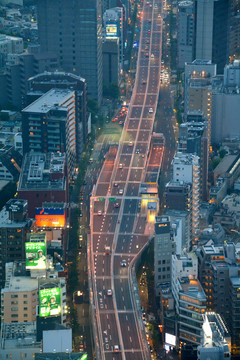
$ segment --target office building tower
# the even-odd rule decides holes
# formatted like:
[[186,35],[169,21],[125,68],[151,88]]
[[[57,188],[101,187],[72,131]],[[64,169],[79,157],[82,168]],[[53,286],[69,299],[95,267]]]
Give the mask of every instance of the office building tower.
[[5,207],[1,210],[0,215],[0,288],[4,287],[5,277],[5,264],[12,261],[19,260],[24,260],[25,256],[25,243],[27,238],[27,234],[34,228],[34,220],[27,218],[28,204],[27,200],[23,200],[11,199],[6,203]]
[[194,46],[194,24],[195,20],[194,11],[194,5],[193,1],[185,0],[178,3],[178,37],[177,35],[178,43],[178,67],[183,69],[186,62],[193,62]]
[[176,273],[172,275],[172,291],[175,302],[176,311],[177,315],[177,333],[179,340],[187,344],[200,345],[201,341],[201,329],[203,322],[203,315],[206,310],[206,296],[204,291],[199,281],[195,276],[195,270],[193,270],[193,275],[191,275],[192,267],[187,267],[184,271],[185,274],[189,269],[189,275],[182,277],[177,272],[178,268],[176,268]]
[[221,142],[224,138],[234,138],[240,136],[240,124],[239,120],[240,106],[240,60],[236,60],[231,64],[226,66],[224,70],[224,80],[214,88],[212,99],[212,142],[215,143]]
[[192,219],[192,245],[196,244],[197,240],[197,236],[199,228],[199,205],[200,197],[199,199],[200,191],[200,175],[199,156],[191,154],[186,154],[178,152],[174,157],[172,162],[173,168],[173,181],[176,182],[190,184],[192,187],[192,197],[191,201]]
[[187,114],[190,112],[201,112],[208,123],[208,141],[210,146],[211,136],[211,128],[212,106],[213,79],[213,77],[216,76],[216,65],[211,63],[211,61],[195,60],[191,63],[185,63],[185,73],[184,96],[185,100],[184,105],[184,112],[185,120],[187,120]]
[[1,86],[0,99],[0,103],[8,102],[14,106],[18,109],[22,110],[24,103],[24,99],[28,90],[27,85],[27,81],[30,77],[35,75],[44,71],[55,71],[59,64],[56,54],[44,53],[31,53],[30,49],[27,50],[29,51],[21,54],[16,54],[14,61],[8,62],[2,75],[0,80]]
[[229,31],[228,35],[229,41],[229,46],[228,50],[229,54],[229,57],[234,59],[235,58],[239,57],[240,45],[240,18],[239,14],[240,4],[239,0],[231,0],[230,3],[230,18],[229,27],[228,31]]
[[191,213],[188,211],[169,209],[168,209],[164,211],[164,215],[169,216],[170,220],[170,222],[174,224],[178,221],[182,222],[181,223],[181,228],[182,234],[181,239],[182,237],[182,248],[180,252],[177,252],[177,246],[176,249],[176,254],[180,254],[184,251],[190,248],[192,236],[191,227]]
[[179,135],[178,150],[181,152],[196,154],[199,158],[200,166],[200,196],[202,201],[207,201],[208,193],[208,157],[209,153],[208,136],[208,125],[207,121],[203,122],[187,122],[180,125],[179,131]]
[[217,65],[217,72],[222,75],[224,67],[228,60],[228,40],[229,18],[229,5],[230,1],[226,0],[196,0],[195,10],[196,12],[196,42],[195,59],[210,60]]
[[199,278],[208,298],[207,304],[208,308],[208,311],[215,311],[222,317],[231,335],[231,352],[235,355],[240,355],[240,326],[238,313],[240,304],[239,293],[240,282],[239,275],[240,269],[239,244],[236,245],[232,243],[224,243],[224,246],[215,246],[205,245],[198,250],[197,254],[199,262]]
[[231,349],[231,338],[225,325],[220,315],[216,313],[212,312],[207,312],[203,315],[204,321],[202,327],[202,338],[201,345],[198,346],[198,360],[206,360],[208,359],[223,360],[227,358],[230,359],[231,357],[230,351]]
[[103,43],[103,82],[104,84],[108,89],[111,84],[119,84],[120,80],[120,74],[119,53],[119,39],[106,39]]
[[66,153],[67,161],[68,173],[70,177],[73,177],[75,172],[77,156],[76,141],[77,132],[76,129],[76,110],[78,105],[76,101],[75,93],[73,90],[59,89],[52,89],[22,110],[23,132],[23,151],[25,155],[28,151],[49,152],[53,152]]
[[81,77],[74,74],[66,73],[57,71],[55,72],[45,72],[32,77],[28,81],[28,87],[29,91],[27,95],[26,101],[28,105],[41,96],[45,93],[52,89],[71,89],[75,94],[75,119],[76,139],[76,143],[77,161],[80,161],[82,154],[84,145],[87,139],[88,133],[87,110],[87,85],[85,79],[81,78]]
[[154,270],[155,292],[158,297],[160,293],[160,285],[171,281],[171,257],[175,250],[174,238],[173,233],[170,222],[169,217],[165,216],[156,217],[155,229],[154,248]]
[[185,211],[191,211],[191,210],[192,189],[190,184],[183,182],[175,182],[171,181],[166,184],[165,191],[165,197],[166,209],[171,209]]
[[57,54],[59,58],[61,68],[65,71],[79,75],[86,79],[89,97],[97,100],[100,105],[102,97],[102,22],[101,0],[61,0],[37,0],[38,18],[38,25],[40,45],[43,52],[51,52]]
[[46,202],[59,202],[68,203],[68,184],[65,168],[66,167],[64,154],[31,152],[25,155],[18,184],[18,198],[23,199],[27,199],[29,202],[28,213],[30,217],[35,218],[35,208],[42,208],[42,204]]
[[123,62],[124,44],[125,40],[124,35],[124,25],[123,12],[123,8],[119,7],[114,7],[116,8],[107,9],[103,15],[104,30],[104,34],[103,35],[106,40],[115,39],[119,39],[119,63],[122,70],[123,67]]

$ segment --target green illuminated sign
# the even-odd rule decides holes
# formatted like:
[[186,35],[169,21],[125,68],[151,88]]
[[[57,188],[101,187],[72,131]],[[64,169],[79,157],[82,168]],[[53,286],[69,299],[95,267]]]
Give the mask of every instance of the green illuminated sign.
[[26,244],[25,242],[26,262],[26,269],[46,269],[46,244],[43,242],[27,242]]
[[116,198],[109,198],[109,201],[116,201]]
[[58,316],[61,312],[61,289],[59,288],[52,288],[50,289],[43,289],[39,291],[39,316],[42,317]]
[[104,201],[106,199],[103,197],[99,197],[99,199],[98,197],[99,201]]

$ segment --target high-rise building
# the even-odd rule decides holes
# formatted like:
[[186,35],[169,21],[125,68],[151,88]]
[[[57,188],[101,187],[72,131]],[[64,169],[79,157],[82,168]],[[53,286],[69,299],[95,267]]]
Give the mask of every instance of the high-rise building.
[[85,79],[81,78],[81,77],[74,74],[66,73],[57,71],[55,72],[46,72],[42,73],[30,78],[28,82],[29,91],[27,95],[27,105],[31,103],[35,100],[40,97],[45,93],[52,89],[70,89],[74,91],[75,95],[75,116],[76,120],[75,124],[76,132],[76,144],[77,160],[80,161],[82,155],[84,143],[86,142],[88,134],[87,111],[87,85]]
[[196,154],[199,158],[200,166],[200,195],[202,201],[206,201],[208,196],[208,156],[209,152],[208,135],[208,125],[207,121],[203,122],[187,122],[180,125],[179,132],[179,137],[178,150],[181,152]]
[[194,5],[193,1],[186,0],[178,2],[178,38],[177,36],[178,42],[178,68],[184,68],[185,62],[193,62],[194,46],[194,30],[195,32],[194,25],[195,20],[194,11]]
[[162,216],[160,217],[156,217],[155,229],[154,248],[154,270],[155,292],[158,297],[160,293],[160,285],[171,281],[171,257],[175,250],[173,231],[171,227],[170,221],[168,216]]
[[212,96],[212,132],[212,142],[215,143],[221,142],[225,138],[234,138],[240,136],[240,124],[239,120],[240,106],[240,60],[236,60],[231,64],[226,66],[224,70],[224,81],[219,84],[214,89]]
[[120,80],[120,74],[119,53],[119,40],[118,38],[116,39],[106,39],[103,43],[103,84],[108,87],[108,89],[111,84],[119,84]]
[[77,155],[76,140],[77,135],[76,114],[78,105],[76,101],[75,93],[73,90],[65,89],[52,89],[22,110],[23,127],[23,149],[24,155],[31,150],[41,152],[53,152],[66,153],[68,172],[70,177],[74,177],[74,170],[76,166]]
[[239,311],[240,301],[239,294],[240,282],[239,275],[240,271],[239,250],[239,244],[225,243],[224,246],[220,246],[206,245],[202,247],[197,252],[199,263],[199,278],[207,296],[207,305],[208,311],[215,311],[222,317],[231,335],[231,350],[233,355],[240,355],[240,334]]
[[217,65],[217,69],[218,73],[223,73],[224,67],[228,60],[228,40],[229,18],[229,5],[230,1],[226,0],[196,0],[196,31],[195,29],[196,37],[196,44],[195,59],[210,60]]
[[124,45],[125,41],[124,36],[124,29],[123,8],[119,7],[114,7],[116,8],[107,9],[103,15],[104,29],[104,37],[106,40],[115,39],[119,39],[119,59],[120,67],[123,68],[123,61]]
[[229,56],[233,58],[237,58],[239,56],[240,50],[240,18],[239,14],[240,4],[239,0],[231,0],[230,3],[230,17],[229,30],[228,28],[229,34],[228,33],[229,41],[229,46],[228,53],[229,51]]
[[192,154],[188,154],[177,152],[172,162],[173,168],[173,182],[181,182],[192,185],[192,201],[191,205],[192,215],[192,245],[196,244],[197,239],[197,235],[199,228],[199,211],[200,179],[200,175],[199,156]]
[[202,327],[202,338],[201,345],[198,346],[198,360],[206,360],[208,359],[223,360],[227,358],[230,359],[231,357],[230,351],[231,347],[231,338],[225,325],[220,315],[216,313],[212,312],[207,312],[203,315],[204,321]]
[[33,229],[34,225],[34,220],[27,218],[28,204],[27,200],[23,200],[11,199],[6,203],[5,207],[1,210],[0,215],[0,288],[4,287],[5,277],[5,264],[12,261],[19,260],[24,260],[25,256],[25,243],[27,238],[27,234]]
[[[186,274],[188,269],[188,275],[181,277],[178,273],[179,268],[175,267],[175,274],[172,274],[172,291],[175,302],[176,312],[178,316],[177,319],[178,336],[179,340],[187,344],[200,345],[201,341],[201,329],[203,322],[203,315],[206,310],[206,296],[204,291],[199,281],[195,276],[195,271],[193,267],[189,266],[185,267],[183,273]],[[190,274],[193,272],[193,275]]]
[[58,55],[61,67],[64,71],[77,74],[85,78],[87,82],[89,97],[96,99],[100,105],[102,97],[102,22],[101,0],[60,0],[37,0],[38,18],[38,25],[40,45],[43,52],[52,52]]
[[186,62],[185,67],[185,76],[184,95],[185,99],[184,106],[184,114],[186,122],[187,120],[187,116],[189,112],[197,112],[202,113],[208,124],[208,142],[210,146],[211,134],[211,128],[212,106],[213,79],[213,77],[216,76],[216,65],[211,63],[211,61],[198,60],[194,60],[191,64]]

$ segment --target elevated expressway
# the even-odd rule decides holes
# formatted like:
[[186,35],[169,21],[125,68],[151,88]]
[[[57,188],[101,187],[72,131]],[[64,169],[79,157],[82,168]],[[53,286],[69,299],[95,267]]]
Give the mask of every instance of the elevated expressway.
[[[90,290],[90,295],[92,306],[93,325],[96,348],[96,355],[98,360],[146,360],[151,358],[139,310],[139,301],[136,301],[134,294],[138,290],[132,279],[132,266],[136,257],[148,242],[153,232],[154,219],[158,209],[157,181],[164,151],[164,139],[157,134],[153,135],[153,126],[157,104],[160,84],[161,50],[162,33],[161,0],[144,1],[140,41],[135,84],[128,114],[118,148],[112,148],[106,158],[103,167],[93,191],[90,204],[90,232],[88,251]],[[112,296],[107,294],[107,290],[112,290]],[[105,251],[110,248],[109,254]],[[123,259],[126,266],[123,266]]]

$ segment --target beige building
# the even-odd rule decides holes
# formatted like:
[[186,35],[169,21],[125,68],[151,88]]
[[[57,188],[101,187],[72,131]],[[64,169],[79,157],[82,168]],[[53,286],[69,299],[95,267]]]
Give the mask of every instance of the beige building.
[[38,279],[34,279],[29,277],[21,276],[14,276],[7,280],[4,290],[3,288],[1,294],[2,316],[2,323],[23,322],[31,322],[36,321],[36,307],[38,304]]

